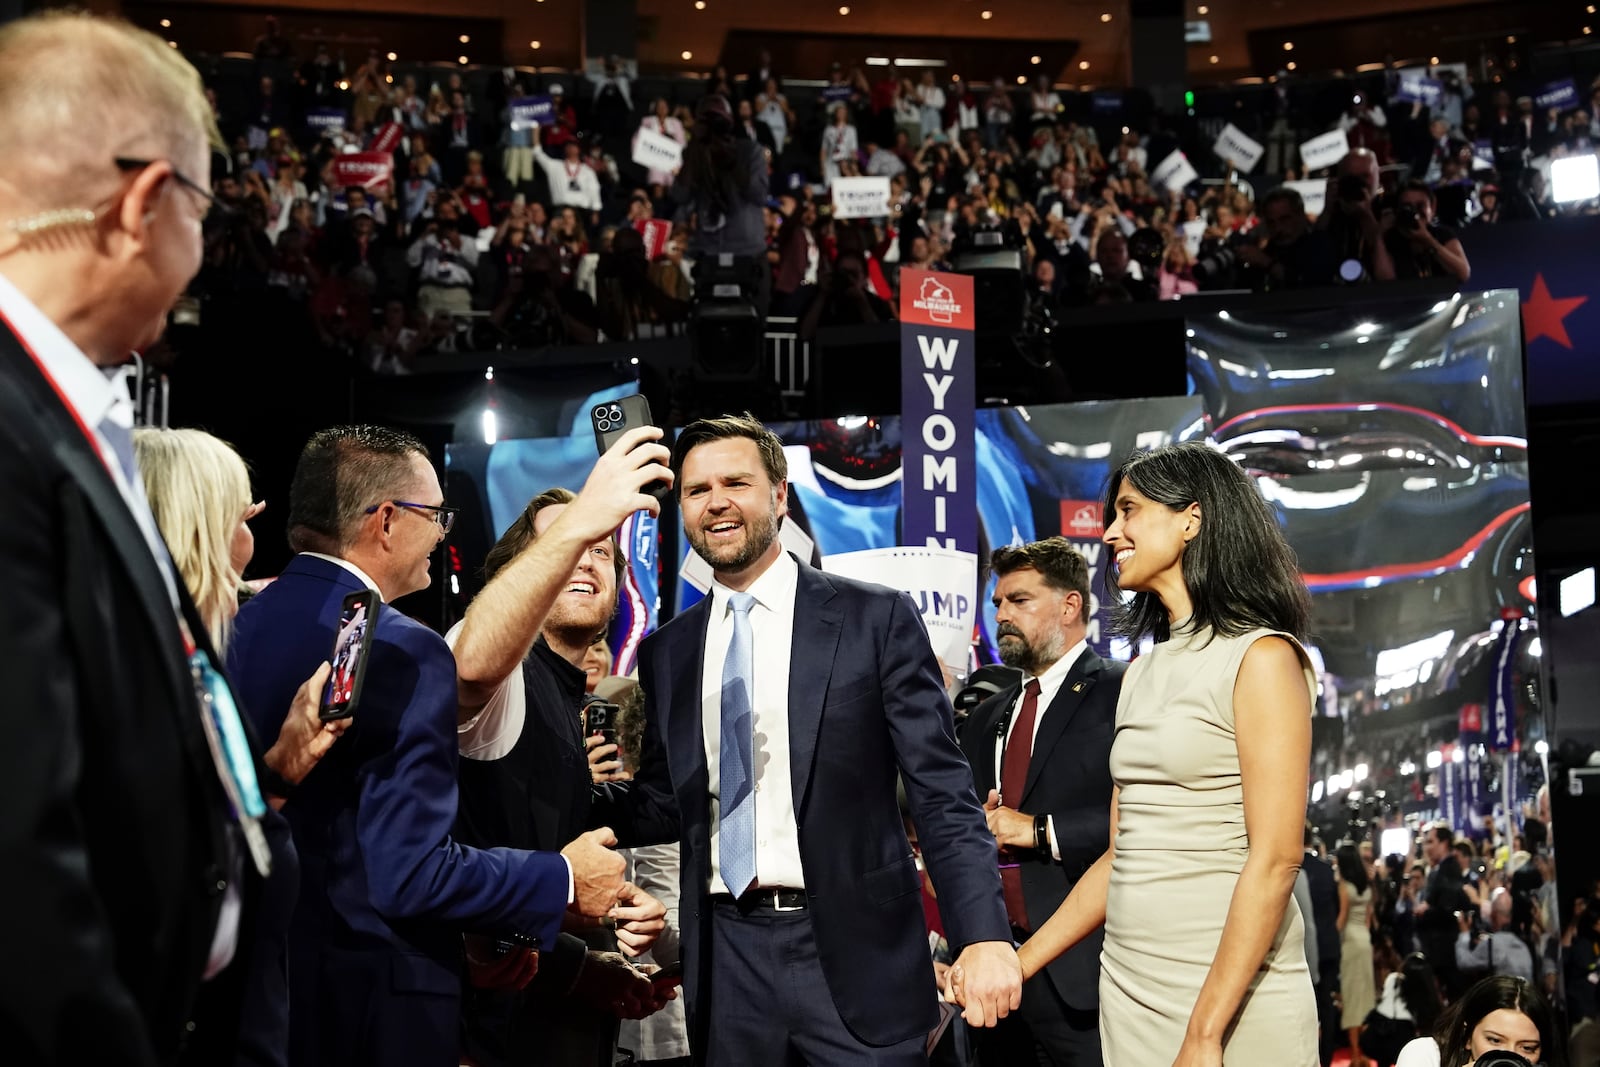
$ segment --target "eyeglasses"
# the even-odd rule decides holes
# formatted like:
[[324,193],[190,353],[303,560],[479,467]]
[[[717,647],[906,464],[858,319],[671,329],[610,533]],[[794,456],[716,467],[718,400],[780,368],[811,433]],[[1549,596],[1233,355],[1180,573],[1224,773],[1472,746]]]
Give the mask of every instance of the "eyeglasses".
[[428,513],[433,521],[439,525],[444,533],[448,533],[452,527],[459,509],[446,506],[430,505],[399,500],[390,500],[367,508],[365,514],[374,514],[386,503],[400,507]]
[[[220,200],[208,189],[187,176],[173,165],[171,173],[179,185],[203,198],[209,208],[225,214],[235,214],[235,209]],[[116,157],[113,162],[122,172],[130,172],[142,170],[151,166],[158,161],[123,157]]]

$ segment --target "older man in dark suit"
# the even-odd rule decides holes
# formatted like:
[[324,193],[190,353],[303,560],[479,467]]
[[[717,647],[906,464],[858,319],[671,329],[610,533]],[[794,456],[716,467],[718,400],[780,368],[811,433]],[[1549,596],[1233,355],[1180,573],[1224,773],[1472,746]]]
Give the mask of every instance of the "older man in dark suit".
[[[0,484],[8,514],[0,529],[0,670],[8,683],[0,722],[0,856],[0,940],[11,963],[0,977],[0,1044],[6,1061],[39,1065],[221,1063],[234,1057],[253,901],[273,861],[257,767],[196,614],[166,551],[144,495],[131,447],[132,405],[111,370],[158,338],[167,312],[201,264],[200,225],[208,209],[209,149],[220,142],[198,73],[161,39],[113,20],[53,12],[12,22],[0,31],[0,107],[6,115],[8,150],[0,161]],[[215,730],[239,743],[220,751],[207,742]]]
[[[998,848],[1007,909],[1014,935],[1020,942],[1056,911],[1081,875],[1109,848],[1111,782],[1109,758],[1124,664],[1102,660],[1086,643],[1090,595],[1088,566],[1082,555],[1062,537],[996,550],[991,557],[999,648],[1003,662],[1024,671],[1023,679],[977,706],[963,729],[962,742]],[[1025,985],[1020,1014],[975,1035],[982,1058],[1003,1063],[1049,1062],[1060,1067],[1098,1067],[1102,1062],[1098,1033],[1099,957],[1103,935],[1098,931],[1052,962],[1043,975]]]

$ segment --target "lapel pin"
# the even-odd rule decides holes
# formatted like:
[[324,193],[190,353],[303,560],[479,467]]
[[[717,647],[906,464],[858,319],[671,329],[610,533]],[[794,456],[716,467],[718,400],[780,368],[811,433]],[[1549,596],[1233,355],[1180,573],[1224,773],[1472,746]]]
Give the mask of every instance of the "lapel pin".
[[1071,690],[1074,693],[1080,693],[1084,691],[1086,687],[1086,682],[1080,680],[1072,685]]

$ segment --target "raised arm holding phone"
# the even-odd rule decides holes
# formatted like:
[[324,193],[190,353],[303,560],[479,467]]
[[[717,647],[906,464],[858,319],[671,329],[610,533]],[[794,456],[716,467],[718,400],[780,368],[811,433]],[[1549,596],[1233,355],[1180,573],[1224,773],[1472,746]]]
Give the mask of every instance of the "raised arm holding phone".
[[[593,829],[604,834],[615,795],[626,783],[593,784],[585,750],[586,658],[613,616],[624,563],[615,532],[632,513],[660,509],[647,485],[672,481],[658,427],[642,425],[624,431],[602,454],[579,494],[555,487],[538,494],[501,536],[484,561],[486,584],[450,635],[457,659],[459,773],[462,801],[459,829],[463,839],[478,845],[550,849]],[[473,994],[463,1014],[468,1050],[479,1063],[502,1063],[485,1050],[508,1049],[503,1063],[609,1062],[618,1019],[652,1015],[676,995],[672,982],[654,983],[625,959],[648,949],[664,928],[665,907],[649,894],[626,882],[603,916],[615,931],[572,919],[558,940],[541,951],[537,977],[525,989]]]

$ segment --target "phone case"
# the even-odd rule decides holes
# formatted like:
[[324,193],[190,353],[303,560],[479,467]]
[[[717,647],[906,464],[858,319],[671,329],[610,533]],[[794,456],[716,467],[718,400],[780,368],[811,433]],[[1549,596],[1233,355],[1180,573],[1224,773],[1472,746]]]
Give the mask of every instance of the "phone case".
[[[647,400],[642,394],[632,394],[613,401],[598,404],[591,410],[591,419],[595,434],[598,453],[604,455],[627,430],[640,426],[654,425]],[[671,489],[665,481],[656,481],[646,485],[643,491],[663,501]]]

